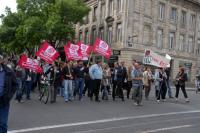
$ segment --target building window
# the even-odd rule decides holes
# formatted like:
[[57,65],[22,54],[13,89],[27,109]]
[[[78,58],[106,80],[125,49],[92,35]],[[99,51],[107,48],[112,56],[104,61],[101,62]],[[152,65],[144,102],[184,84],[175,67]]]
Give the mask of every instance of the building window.
[[114,0],[109,0],[109,11],[108,9],[109,13],[108,13],[111,17],[113,14],[113,10],[114,10],[113,6],[114,8],[113,1]]
[[93,44],[97,36],[97,32],[96,28],[93,28],[92,31],[92,38],[91,43]]
[[107,39],[108,44],[111,45],[112,45],[112,40],[113,34],[113,30],[112,26],[108,26]]
[[146,25],[145,24],[144,29],[143,40],[143,44],[144,44],[146,45],[150,43],[151,27],[152,26]]
[[179,42],[179,50],[182,51],[183,51],[185,42],[184,35],[180,35]]
[[189,37],[188,42],[188,52],[191,53],[193,52],[193,37]]
[[190,25],[193,30],[195,27],[196,22],[195,19],[196,18],[194,14],[191,14],[190,19]]
[[169,33],[169,49],[173,49],[175,45],[175,33]]
[[117,23],[117,42],[122,42],[122,26],[120,22],[118,25]]
[[79,41],[83,41],[83,34],[81,30],[79,33]]
[[171,14],[170,19],[175,22],[176,22],[177,18],[177,9],[175,8],[171,8]]
[[89,44],[89,31],[87,29],[85,32],[85,44]]
[[117,0],[117,10],[118,12],[122,11],[122,0]]
[[196,53],[199,54],[200,54],[200,38],[197,42],[197,46]]
[[163,44],[163,30],[159,29],[157,32],[157,46],[158,48],[162,48]]
[[97,19],[97,11],[98,7],[94,7],[93,22],[95,22]]
[[164,19],[165,15],[165,4],[163,3],[159,3],[159,19],[162,20]]
[[106,14],[105,13],[106,9],[105,8],[105,4],[102,4],[101,7],[101,20],[104,19],[105,19]]
[[183,29],[186,25],[186,13],[187,12],[183,11],[181,13],[181,27],[183,27]]
[[100,28],[99,33],[99,35],[100,39],[104,40],[104,28]]

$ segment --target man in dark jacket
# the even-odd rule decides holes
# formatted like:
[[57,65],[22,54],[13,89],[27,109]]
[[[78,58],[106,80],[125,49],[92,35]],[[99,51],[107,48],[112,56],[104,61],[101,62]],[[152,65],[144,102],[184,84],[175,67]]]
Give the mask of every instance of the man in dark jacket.
[[123,85],[124,77],[123,78],[124,70],[122,65],[121,62],[117,68],[117,91],[120,98],[122,98],[122,101],[124,101],[123,89]]
[[12,98],[16,90],[16,86],[17,84],[14,72],[9,68],[5,65],[4,64],[4,58],[0,52],[0,133],[7,133],[7,129],[8,117],[9,111],[10,101]]
[[76,85],[75,90],[76,93],[79,92],[79,100],[83,99],[82,98],[84,86],[84,77],[86,73],[86,69],[83,65],[83,61],[79,61],[78,64],[78,66],[74,68],[74,74],[76,78],[75,81],[75,87]]

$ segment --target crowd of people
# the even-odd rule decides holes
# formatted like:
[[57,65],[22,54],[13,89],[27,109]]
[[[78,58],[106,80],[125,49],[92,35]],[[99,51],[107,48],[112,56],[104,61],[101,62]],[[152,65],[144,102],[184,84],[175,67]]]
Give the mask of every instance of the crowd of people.
[[[41,83],[40,81],[44,78],[50,82],[49,89],[50,87],[50,102],[55,104],[57,95],[62,96],[65,102],[76,100],[76,98],[81,101],[86,94],[92,101],[94,97],[95,102],[100,102],[100,100],[108,100],[110,94],[113,101],[117,99],[115,98],[119,98],[123,101],[125,101],[125,97],[124,94],[126,94],[126,98],[129,99],[130,95],[135,102],[135,105],[141,105],[143,92],[146,100],[150,99],[149,98],[149,94],[154,83],[155,87],[155,97],[158,102],[162,101],[166,101],[166,95],[168,91],[169,98],[173,98],[172,93],[170,82],[170,68],[158,68],[154,69],[150,66],[144,66],[140,63],[134,60],[132,64],[127,68],[124,61],[114,63],[113,67],[111,67],[107,64],[101,62],[103,61],[98,61],[94,63],[87,63],[82,61],[56,62],[53,64],[49,64],[45,62],[41,61],[37,61],[43,69],[43,73],[41,74],[35,72],[30,70],[21,68],[18,66],[14,67],[14,65],[8,64],[9,67],[12,68],[16,75],[18,87],[15,99],[22,103],[25,99],[30,100],[32,91],[37,91],[36,89],[37,87],[40,93]],[[178,74],[174,83],[176,87],[175,99],[178,100],[179,91],[181,87],[181,89],[187,102],[189,101],[186,91],[185,87],[185,83],[187,80],[187,75],[184,71],[184,68],[180,67],[180,70]]]
[[[162,101],[166,101],[166,96],[168,91],[169,98],[173,98],[171,86],[169,82],[170,80],[170,69],[166,68],[158,68],[154,69],[150,66],[145,66],[135,60],[133,60],[132,64],[128,65],[123,61],[114,63],[113,67],[111,67],[107,64],[101,62],[103,61],[98,61],[94,63],[86,63],[82,61],[56,62],[52,64],[49,64],[41,60],[34,59],[43,69],[43,73],[37,73],[31,70],[22,68],[16,65],[17,64],[10,60],[5,61],[4,57],[0,55],[0,131],[7,131],[7,126],[9,107],[9,103],[13,96],[15,96],[15,98],[20,104],[26,100],[32,100],[32,92],[41,92],[41,81],[45,79],[49,81],[50,99],[50,103],[55,103],[58,95],[62,97],[65,102],[76,100],[82,101],[83,98],[87,96],[89,97],[91,101],[99,102],[102,100],[111,100],[115,101],[118,97],[124,102],[126,98],[128,99],[131,97],[133,99],[136,106],[142,105],[143,89],[144,91],[144,95],[146,100],[148,100],[150,92],[152,89],[152,83],[155,87],[155,98],[158,102]],[[187,75],[184,71],[184,67],[180,67],[179,71],[174,82],[176,89],[175,100],[178,100],[179,91],[181,88],[187,103],[189,101],[185,87],[185,83],[187,80]]]

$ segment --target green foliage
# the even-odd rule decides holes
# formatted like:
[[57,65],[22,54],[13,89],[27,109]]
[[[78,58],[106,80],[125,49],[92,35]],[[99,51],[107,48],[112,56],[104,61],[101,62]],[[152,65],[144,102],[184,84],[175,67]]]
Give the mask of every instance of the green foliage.
[[47,40],[54,45],[53,43],[58,42],[65,41],[70,39],[74,39],[75,33],[74,25],[78,22],[82,22],[82,18],[89,13],[89,8],[80,0],[17,0],[17,13],[12,13],[8,7],[6,10],[6,16],[1,15],[2,20],[2,24],[0,27],[0,45],[9,52],[10,51],[14,51],[18,53],[22,52],[26,49],[30,49],[35,47],[39,45],[43,40]]

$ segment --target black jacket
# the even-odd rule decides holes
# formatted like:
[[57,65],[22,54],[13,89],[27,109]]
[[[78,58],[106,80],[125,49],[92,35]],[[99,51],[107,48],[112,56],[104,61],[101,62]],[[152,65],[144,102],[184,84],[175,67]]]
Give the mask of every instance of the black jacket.
[[85,75],[86,71],[85,67],[76,66],[78,67],[74,68],[74,74],[76,78],[84,78],[84,73]]
[[3,96],[0,97],[0,107],[2,107],[8,105],[13,96],[14,95],[17,88],[17,84],[15,75],[14,71],[13,71],[5,65],[2,65],[3,68],[5,72],[4,91],[2,92],[4,92]]
[[185,73],[178,73],[176,77],[177,80],[179,77],[178,85],[183,86],[185,86],[185,82],[187,81],[187,74]]
[[117,82],[123,82],[124,77],[123,76],[124,72],[123,71],[123,67],[118,67],[117,70]]

